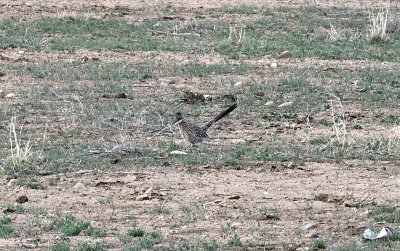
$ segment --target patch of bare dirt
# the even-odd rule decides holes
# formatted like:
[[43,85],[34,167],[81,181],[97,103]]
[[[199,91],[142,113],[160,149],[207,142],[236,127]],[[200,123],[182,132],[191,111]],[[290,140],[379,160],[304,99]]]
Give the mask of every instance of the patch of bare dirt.
[[[357,164],[350,168],[332,164],[314,163],[299,163],[277,169],[273,169],[274,163],[244,170],[217,169],[200,167],[156,167],[135,171],[95,173],[82,171],[42,177],[38,180],[46,185],[51,178],[56,184],[43,190],[34,190],[21,187],[6,187],[8,181],[3,177],[0,195],[3,199],[1,211],[7,210],[7,205],[15,205],[17,197],[26,196],[29,200],[23,204],[28,212],[7,214],[13,221],[13,226],[24,229],[34,209],[42,208],[48,211],[46,215],[40,217],[41,225],[49,224],[59,214],[73,213],[77,218],[88,220],[96,227],[105,226],[108,234],[107,241],[117,248],[123,245],[118,237],[118,233],[124,233],[132,227],[125,216],[133,216],[137,221],[138,227],[151,231],[160,231],[165,240],[172,239],[186,241],[208,239],[215,239],[220,243],[227,243],[231,235],[223,229],[230,223],[245,247],[261,247],[266,246],[276,248],[283,242],[291,243],[294,248],[307,246],[311,244],[310,234],[317,233],[320,238],[328,239],[335,235],[335,240],[361,242],[361,232],[371,224],[370,207],[379,204],[392,203],[398,199],[400,192],[396,168],[390,164],[382,163],[378,165],[373,163]],[[23,238],[22,244],[34,249],[43,249],[56,240],[53,232],[42,231],[37,237],[39,243],[37,247],[27,239]],[[19,248],[19,238],[0,241],[1,249]],[[303,231],[299,228],[312,221],[319,223],[313,229]],[[159,206],[170,209],[170,214],[160,214],[154,210]],[[181,208],[187,207],[196,214],[191,218]],[[82,237],[71,237],[71,244],[81,241]],[[79,189],[73,187],[79,181],[86,187]],[[107,198],[111,198],[112,204],[103,203]],[[275,219],[270,215],[279,215],[279,219]],[[349,230],[353,231],[354,235],[348,235]]]

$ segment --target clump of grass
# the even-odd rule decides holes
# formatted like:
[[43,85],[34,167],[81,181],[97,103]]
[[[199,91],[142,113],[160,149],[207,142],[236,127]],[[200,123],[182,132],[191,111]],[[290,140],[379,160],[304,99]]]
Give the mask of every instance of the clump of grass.
[[88,242],[82,242],[84,243],[80,243],[77,248],[78,251],[101,251],[106,250],[106,249],[102,247],[101,243],[97,242],[94,244],[92,244]]
[[236,234],[234,234],[230,240],[228,242],[228,246],[233,247],[238,247],[242,246],[242,244],[238,235]]
[[107,231],[105,229],[99,230],[97,230],[91,226],[89,226],[89,228],[87,230],[88,235],[94,237],[98,238],[101,237],[106,237],[107,235]]
[[31,150],[30,141],[28,140],[23,147],[21,141],[21,135],[19,135],[19,140],[15,128],[15,118],[12,118],[9,127],[10,154],[10,156],[6,157],[4,161],[3,172],[7,174],[24,174],[35,173],[37,170],[36,166],[33,163],[33,154]]
[[128,236],[135,237],[139,237],[134,239],[135,243],[131,246],[126,249],[127,250],[138,250],[151,248],[155,245],[160,243],[162,239],[161,233],[157,232],[146,232],[142,229],[137,228],[139,229],[135,229],[128,231],[126,235]]
[[0,238],[7,238],[11,236],[15,231],[14,228],[9,225],[11,223],[11,219],[9,217],[3,216],[4,217],[0,218]]
[[369,19],[371,23],[367,37],[370,42],[385,42],[389,40],[389,37],[387,33],[387,29],[389,10],[389,4],[385,4],[387,5],[381,7],[377,14],[370,12]]
[[179,150],[181,148],[180,145],[177,144],[171,140],[171,142],[170,140],[166,150],[167,152],[171,152],[175,150]]
[[70,249],[70,248],[67,243],[63,242],[58,242],[60,243],[57,243],[51,247],[51,251],[69,251]]
[[133,230],[129,230],[127,233],[128,236],[136,237],[140,237],[144,236],[145,232],[143,229],[131,229]]
[[323,240],[318,239],[314,239],[313,241],[313,245],[314,249],[325,249],[326,247],[326,242]]
[[400,210],[397,210],[393,207],[392,207],[385,205],[381,205],[374,210],[373,215],[374,220],[379,222],[384,221],[388,223],[399,223],[400,221]]
[[34,178],[19,178],[17,181],[17,185],[20,186],[27,187],[31,189],[40,190],[42,190],[46,189],[46,186],[45,186],[36,179]]
[[66,214],[65,218],[53,220],[50,227],[52,228],[55,227],[59,229],[65,236],[76,236],[80,234],[83,230],[87,230],[90,226],[90,222],[77,220],[74,215],[70,214]]
[[155,206],[152,211],[157,214],[170,214],[171,212],[172,211],[168,208],[161,205],[157,206]]

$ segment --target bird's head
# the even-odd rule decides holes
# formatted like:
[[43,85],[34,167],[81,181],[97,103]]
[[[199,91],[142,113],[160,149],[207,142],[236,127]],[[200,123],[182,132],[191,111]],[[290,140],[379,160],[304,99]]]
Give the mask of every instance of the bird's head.
[[175,119],[173,123],[173,125],[179,123],[183,118],[182,114],[179,112],[175,114]]

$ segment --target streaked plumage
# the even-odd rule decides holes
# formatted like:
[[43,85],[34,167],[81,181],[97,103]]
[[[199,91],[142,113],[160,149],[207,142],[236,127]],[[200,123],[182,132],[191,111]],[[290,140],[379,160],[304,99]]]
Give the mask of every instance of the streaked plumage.
[[208,138],[207,132],[208,128],[222,118],[227,115],[234,110],[237,106],[237,104],[235,104],[223,111],[214,118],[203,125],[204,126],[199,127],[189,122],[184,120],[182,115],[180,112],[176,113],[175,118],[174,124],[176,124],[179,126],[181,135],[185,140],[192,144],[201,142],[206,138]]

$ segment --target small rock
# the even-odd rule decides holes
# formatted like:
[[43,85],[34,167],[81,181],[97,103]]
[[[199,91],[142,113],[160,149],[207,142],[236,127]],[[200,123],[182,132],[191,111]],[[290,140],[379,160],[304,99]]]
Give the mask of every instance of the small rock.
[[75,184],[74,187],[74,188],[81,189],[85,188],[85,185],[82,183],[79,182]]
[[362,203],[355,201],[345,201],[343,204],[345,207],[356,208],[360,207],[360,204]]
[[319,238],[319,234],[315,232],[316,233],[312,233],[310,236],[310,238],[315,239],[315,238]]
[[316,202],[317,201],[320,201],[327,202],[329,197],[329,195],[325,193],[321,193],[319,194],[315,197]]
[[32,7],[33,5],[33,3],[31,2],[27,2],[24,4],[28,7]]
[[207,101],[211,101],[212,100],[212,96],[210,95],[203,95],[205,100]]
[[291,106],[294,104],[291,100],[290,102],[286,102],[279,105],[278,104],[278,108],[290,107]]
[[239,222],[235,222],[230,225],[233,227],[239,227],[243,225],[243,224]]
[[304,231],[305,230],[307,230],[314,227],[319,223],[312,221],[306,224],[301,227],[299,228]]
[[246,143],[246,140],[244,139],[236,138],[238,139],[233,139],[232,142],[234,144],[242,144]]
[[25,51],[22,50],[18,51],[18,54],[23,54],[24,52]]
[[239,199],[242,197],[239,195],[234,195],[229,197],[228,198],[228,199],[235,200]]
[[243,85],[243,82],[239,81],[234,84],[235,87],[239,87]]
[[17,181],[17,179],[10,179],[10,180],[7,184],[7,186],[11,186],[16,185]]
[[369,216],[373,213],[372,212],[371,210],[367,210],[365,211],[361,213],[360,212],[360,216],[365,217],[365,216]]
[[10,93],[6,95],[5,98],[11,98],[9,99],[14,98],[17,96],[13,93]]
[[274,101],[267,101],[269,102],[265,103],[265,106],[270,106],[274,105]]
[[271,63],[270,67],[274,69],[277,68],[277,63],[273,62],[275,63]]
[[183,151],[175,150],[173,151],[172,152],[171,150],[170,155],[187,155],[187,153]]
[[282,165],[283,167],[288,169],[292,169],[296,168],[296,164],[293,162],[291,161],[286,162],[282,163]]
[[20,204],[28,202],[28,200],[27,196],[23,195],[21,196],[19,196],[16,200],[16,202],[20,203]]
[[136,198],[137,201],[150,200],[150,196],[147,194],[140,194],[142,195],[138,195]]
[[352,81],[352,85],[353,83],[355,87],[360,88],[365,88],[367,85],[367,83],[360,79],[355,79],[357,80]]
[[284,59],[293,57],[293,54],[289,51],[285,51],[281,53],[277,58],[278,59]]
[[136,148],[128,144],[119,144],[121,145],[117,145],[112,148],[112,152],[122,154],[136,153],[140,153],[140,151]]

